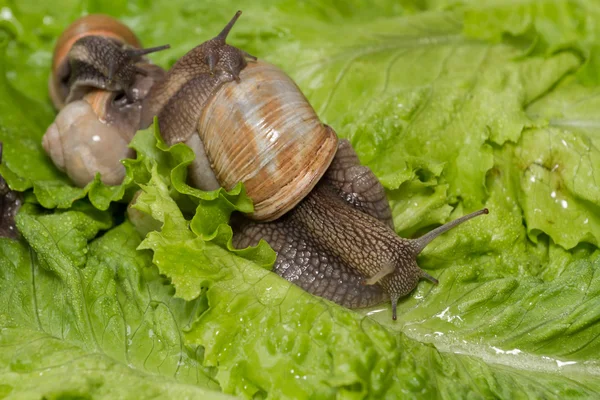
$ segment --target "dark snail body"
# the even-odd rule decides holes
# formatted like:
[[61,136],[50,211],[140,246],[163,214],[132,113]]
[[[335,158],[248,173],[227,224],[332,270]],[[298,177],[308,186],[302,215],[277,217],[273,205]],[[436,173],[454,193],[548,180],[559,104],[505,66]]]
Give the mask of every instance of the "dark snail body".
[[255,59],[257,58],[225,43],[226,38],[241,12],[238,12],[217,37],[196,47],[179,59],[176,63],[168,72],[164,80],[156,84],[144,103],[144,110],[142,118],[142,126],[149,126],[152,122],[154,116],[158,116],[161,134],[168,145],[187,141],[194,133],[203,108],[207,101],[224,83],[239,79],[239,73],[247,65],[246,58]]
[[135,82],[137,74],[145,75],[146,71],[138,69],[139,65],[149,63],[142,57],[146,54],[168,48],[164,46],[148,49],[141,49],[141,43],[134,33],[126,26],[115,19],[105,15],[88,15],[73,22],[60,36],[54,48],[52,70],[49,81],[49,92],[56,109],[60,110],[68,103],[82,98],[87,92],[97,89],[102,89],[110,91],[124,91],[126,95],[131,96],[131,87]]
[[[358,159],[348,140],[340,140],[337,153],[325,176],[303,201],[275,222],[259,223],[246,218],[234,218],[233,223],[234,232],[233,245],[240,248],[255,245],[264,238],[278,254],[274,268],[275,272],[309,292],[349,308],[360,308],[380,303],[388,297],[380,285],[365,285],[366,276],[357,269],[356,265],[362,268],[368,264],[376,266],[377,258],[384,258],[385,254],[377,252],[386,249],[385,239],[396,238],[390,209],[382,186],[368,167],[360,165]],[[364,235],[362,223],[355,222],[367,220],[366,229],[374,229],[383,234],[384,241],[379,242],[376,235]],[[355,251],[361,246],[367,246],[372,252]],[[376,242],[366,244],[372,240]]]
[[233,243],[236,247],[255,246],[263,238],[278,254],[274,268],[275,272],[309,292],[328,299],[349,308],[358,308],[376,305],[388,297],[392,303],[392,315],[395,320],[397,299],[410,293],[423,277],[437,284],[437,280],[418,268],[416,257],[431,240],[450,229],[476,216],[487,213],[487,208],[465,216],[440,227],[417,239],[405,239],[398,237],[392,228],[391,212],[382,186],[368,167],[362,166],[348,141],[341,139],[338,151],[328,172],[311,193],[292,210],[275,222],[259,223],[246,219],[235,219]]

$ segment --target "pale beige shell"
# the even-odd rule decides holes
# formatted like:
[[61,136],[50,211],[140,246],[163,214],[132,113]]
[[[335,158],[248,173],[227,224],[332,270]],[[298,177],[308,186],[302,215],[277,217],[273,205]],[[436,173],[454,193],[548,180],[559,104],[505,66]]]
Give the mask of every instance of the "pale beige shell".
[[240,82],[232,82],[224,85],[213,98],[208,101],[198,124],[198,132],[215,175],[220,185],[230,190],[239,182],[243,182],[249,196],[253,200],[255,210],[251,217],[257,220],[274,220],[290,210],[308,194],[324,174],[336,153],[338,141],[336,133],[320,121],[311,105],[291,78],[274,65],[260,61],[249,63],[240,75]]
[[116,93],[98,90],[89,93],[83,99],[72,102],[62,109],[54,121],[47,130],[42,140],[42,145],[57,167],[68,175],[78,186],[82,187],[92,181],[97,172],[101,173],[102,182],[109,185],[116,185],[121,183],[125,174],[125,169],[120,160],[134,157],[133,149],[128,148],[128,144],[136,130],[137,126],[129,132],[122,132],[109,121],[105,121],[106,108]]
[[65,105],[65,100],[67,96],[66,88],[63,81],[69,74],[68,56],[70,49],[77,40],[85,36],[94,35],[109,37],[137,48],[141,48],[141,43],[134,33],[125,25],[110,16],[99,14],[93,14],[79,18],[66,28],[57,41],[54,50],[53,56],[52,69],[49,80],[49,93],[52,101],[56,109],[61,110]]

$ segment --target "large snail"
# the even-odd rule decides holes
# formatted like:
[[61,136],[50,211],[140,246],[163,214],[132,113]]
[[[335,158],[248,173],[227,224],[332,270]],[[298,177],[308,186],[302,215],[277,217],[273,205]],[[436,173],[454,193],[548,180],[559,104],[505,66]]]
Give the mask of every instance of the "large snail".
[[416,256],[434,238],[465,221],[488,211],[482,210],[467,215],[440,227],[417,239],[402,239],[394,232],[390,209],[382,186],[369,168],[361,165],[348,140],[339,140],[334,131],[322,123],[296,84],[281,70],[227,44],[226,37],[239,16],[239,11],[219,35],[193,49],[181,58],[163,78],[155,82],[143,100],[141,126],[146,127],[157,114],[161,133],[167,144],[184,142],[196,151],[196,160],[190,168],[190,182],[205,191],[222,187],[230,189],[241,180],[255,205],[255,212],[247,218],[234,218],[234,246],[241,247],[256,244],[261,238],[266,240],[278,254],[274,271],[312,293],[351,308],[375,305],[389,298],[392,303],[392,317],[396,319],[396,303],[399,298],[411,292],[421,278],[437,281],[417,266]]
[[92,180],[96,173],[100,173],[102,181],[107,184],[120,184],[126,171],[119,160],[135,155],[127,146],[139,128],[142,101],[155,81],[163,78],[164,72],[160,67],[150,64],[143,56],[169,47],[163,46],[147,49],[140,49],[140,42],[130,29],[115,19],[102,15],[90,15],[78,19],[65,30],[58,40],[54,51],[51,75],[49,79],[49,91],[53,104],[60,112],[43,137],[43,146],[58,168],[66,173],[78,186],[84,186]]
[[348,141],[338,139],[334,131],[322,123],[296,84],[281,70],[227,44],[224,40],[239,16],[239,11],[217,37],[198,46],[178,60],[162,81],[156,83],[144,101],[142,124],[149,124],[153,116],[157,114],[161,133],[168,144],[185,142],[195,149],[197,158],[191,174],[193,184],[204,189],[213,189],[221,186],[230,189],[241,180],[255,205],[254,220],[271,222],[255,222],[245,219],[235,223],[234,245],[240,247],[256,244],[263,237],[278,254],[274,271],[310,292],[351,308],[374,305],[390,297],[395,320],[397,299],[412,291],[422,277],[437,282],[417,266],[416,257],[429,242],[442,233],[469,219],[487,212],[483,210],[467,215],[413,240],[403,239],[395,234],[389,206],[382,186],[369,168],[360,165],[358,158]]

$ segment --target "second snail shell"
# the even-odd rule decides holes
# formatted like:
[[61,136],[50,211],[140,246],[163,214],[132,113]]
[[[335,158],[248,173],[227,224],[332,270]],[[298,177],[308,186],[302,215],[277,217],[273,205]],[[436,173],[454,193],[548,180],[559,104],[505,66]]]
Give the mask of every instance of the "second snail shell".
[[[98,90],[90,93],[82,99],[70,103],[63,108],[47,130],[41,144],[59,169],[67,174],[78,186],[83,187],[91,181],[96,173],[100,173],[104,183],[110,185],[117,185],[121,183],[125,174],[124,166],[119,161],[123,159],[133,157],[133,150],[127,146],[132,137],[131,133],[108,122],[101,117],[106,113],[105,106],[114,99],[115,93]],[[137,127],[133,127],[134,134]]]

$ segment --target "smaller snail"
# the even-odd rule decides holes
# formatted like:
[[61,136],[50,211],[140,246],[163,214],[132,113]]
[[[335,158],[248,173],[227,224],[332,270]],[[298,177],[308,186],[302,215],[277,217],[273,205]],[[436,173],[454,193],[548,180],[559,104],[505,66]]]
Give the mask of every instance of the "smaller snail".
[[60,112],[43,137],[42,145],[57,167],[64,172],[79,186],[85,186],[99,173],[104,184],[115,185],[121,183],[125,172],[120,160],[133,156],[133,151],[127,146],[139,128],[142,102],[153,84],[164,77],[164,70],[150,63],[143,56],[150,53],[168,48],[168,45],[140,50],[140,42],[130,29],[115,19],[104,15],[90,15],[76,20],[66,29],[58,40],[54,51],[52,71],[49,81],[49,93],[54,105]]
[[410,293],[421,279],[436,280],[418,267],[416,257],[431,240],[450,229],[476,216],[487,213],[486,209],[466,215],[414,240],[399,238],[394,231],[390,208],[383,187],[369,168],[361,165],[348,140],[339,140],[333,129],[321,122],[310,104],[293,80],[280,69],[226,43],[227,35],[240,15],[239,10],[219,35],[193,49],[176,62],[162,81],[156,83],[144,100],[142,126],[149,125],[156,114],[161,133],[167,144],[184,142],[194,149],[197,158],[190,168],[191,183],[206,191],[222,186],[229,189],[241,181],[255,206],[252,221],[243,216],[234,220],[233,246],[240,247],[257,244],[260,239],[266,240],[278,254],[274,271],[308,291],[350,308],[367,307],[391,299],[392,317],[396,320],[396,305],[399,298]]

